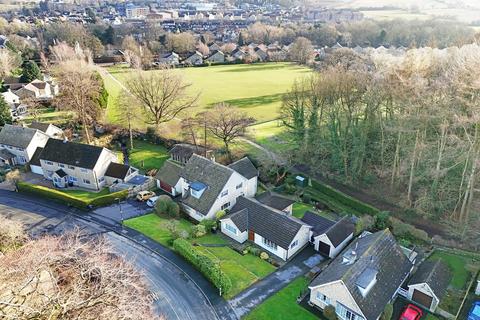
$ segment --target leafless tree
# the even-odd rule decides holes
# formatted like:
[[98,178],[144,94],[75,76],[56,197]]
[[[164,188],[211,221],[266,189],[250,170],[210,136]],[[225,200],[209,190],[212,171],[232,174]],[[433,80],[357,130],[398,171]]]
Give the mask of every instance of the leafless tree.
[[24,243],[27,239],[23,224],[19,222],[0,216],[0,255],[8,251],[13,250],[17,248]]
[[12,70],[17,67],[19,66],[19,62],[13,54],[7,49],[0,49],[0,80],[2,80],[9,76]]
[[[224,103],[220,103],[210,110],[205,112],[204,117],[206,120],[206,126],[208,131],[215,137],[219,139],[223,142],[229,160],[232,160],[230,145],[232,141],[244,135],[247,127],[256,121],[254,118],[250,117],[245,113],[240,111],[234,107]],[[200,116],[203,116],[201,113]]]
[[124,90],[123,89],[117,98],[117,106],[120,111],[116,119],[121,123],[126,123],[128,128],[130,144],[130,148],[132,149],[134,148],[133,139],[133,123],[141,118],[139,115],[141,110],[138,107],[135,100],[130,93]]
[[127,82],[127,86],[129,90],[143,108],[147,116],[146,123],[155,125],[157,130],[161,124],[170,121],[177,117],[180,113],[194,107],[198,101],[199,95],[190,95],[189,90],[191,84],[184,82],[183,78],[177,73],[165,66],[159,70],[154,72],[138,72],[131,77]]
[[7,252],[0,260],[0,319],[77,319],[81,320],[100,319],[155,319],[147,289],[140,274],[122,258],[116,256],[104,240],[88,241],[82,240],[79,232],[57,237],[45,237],[38,240],[28,242],[19,249]]
[[297,61],[301,64],[305,64],[309,63],[312,59],[313,58],[314,50],[312,44],[312,42],[308,39],[303,37],[299,37],[291,46],[289,53],[291,57],[292,60]]
[[89,128],[97,119],[100,113],[99,101],[101,87],[99,83],[98,75],[93,70],[91,66],[82,60],[72,60],[63,62],[57,65],[54,72],[60,83],[60,94],[57,99],[56,104],[60,110],[72,111],[76,116],[77,120],[83,125],[85,136],[87,143],[91,143]]

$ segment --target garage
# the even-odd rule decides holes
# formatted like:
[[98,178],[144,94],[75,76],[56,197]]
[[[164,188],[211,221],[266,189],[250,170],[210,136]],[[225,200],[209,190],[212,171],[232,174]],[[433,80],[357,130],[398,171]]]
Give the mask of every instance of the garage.
[[430,309],[433,299],[434,298],[420,291],[415,289],[413,293],[412,300]]
[[320,240],[318,251],[322,254],[329,256],[330,252],[330,245],[321,241]]
[[172,186],[171,186],[163,181],[160,181],[160,188],[168,193],[172,194]]

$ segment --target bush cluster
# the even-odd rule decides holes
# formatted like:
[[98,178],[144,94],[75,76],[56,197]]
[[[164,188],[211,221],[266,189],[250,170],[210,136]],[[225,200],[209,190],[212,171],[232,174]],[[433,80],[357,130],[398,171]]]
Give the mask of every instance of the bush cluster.
[[85,200],[77,198],[76,197],[62,192],[58,190],[48,188],[43,186],[33,185],[28,183],[22,182],[18,182],[17,186],[19,191],[50,199],[59,202],[67,204],[80,209],[88,209],[86,208],[105,206],[115,203],[117,200],[115,199],[126,199],[128,195],[128,190],[124,190],[97,197],[93,199],[89,200]]
[[393,230],[392,231],[395,236],[401,237],[413,240],[424,242],[429,242],[429,237],[427,232],[417,228],[412,225],[405,223],[398,219],[391,216],[389,220]]
[[232,283],[230,278],[221,270],[219,264],[210,257],[197,250],[193,247],[191,243],[184,239],[178,238],[173,243],[173,248],[204,275],[211,282],[219,289],[221,290],[222,294],[229,292],[232,287]]
[[167,215],[172,218],[178,219],[180,216],[180,209],[178,204],[172,200],[169,196],[165,195],[161,195],[158,199],[155,204],[155,213],[160,216],[165,215]]

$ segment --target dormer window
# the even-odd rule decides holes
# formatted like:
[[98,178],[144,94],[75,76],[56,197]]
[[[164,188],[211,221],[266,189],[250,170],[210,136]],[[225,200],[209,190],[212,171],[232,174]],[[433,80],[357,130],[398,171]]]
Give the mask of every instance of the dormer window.
[[373,268],[367,267],[360,275],[357,280],[356,284],[361,293],[363,297],[365,297],[375,284],[377,280],[377,278],[378,270],[377,270]]
[[190,192],[192,196],[198,199],[202,196],[203,192],[206,190],[207,186],[204,184],[200,182],[192,182],[194,183],[190,184]]

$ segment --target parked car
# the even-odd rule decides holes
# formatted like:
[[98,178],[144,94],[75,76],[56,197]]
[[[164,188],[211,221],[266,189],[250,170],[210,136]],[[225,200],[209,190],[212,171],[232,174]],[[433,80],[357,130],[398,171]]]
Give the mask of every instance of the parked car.
[[141,191],[137,194],[136,199],[139,201],[146,201],[151,198],[156,196],[157,195],[153,192],[149,191]]
[[468,316],[467,320],[480,320],[480,301],[475,301],[477,302],[474,302],[470,311],[468,315]]
[[421,319],[424,313],[423,312],[420,308],[412,304],[409,304],[404,310],[401,315],[399,319],[400,320],[417,320]]
[[146,203],[147,205],[148,206],[153,208],[155,205],[159,197],[160,196],[156,196],[154,197],[150,197],[152,198],[148,199]]

